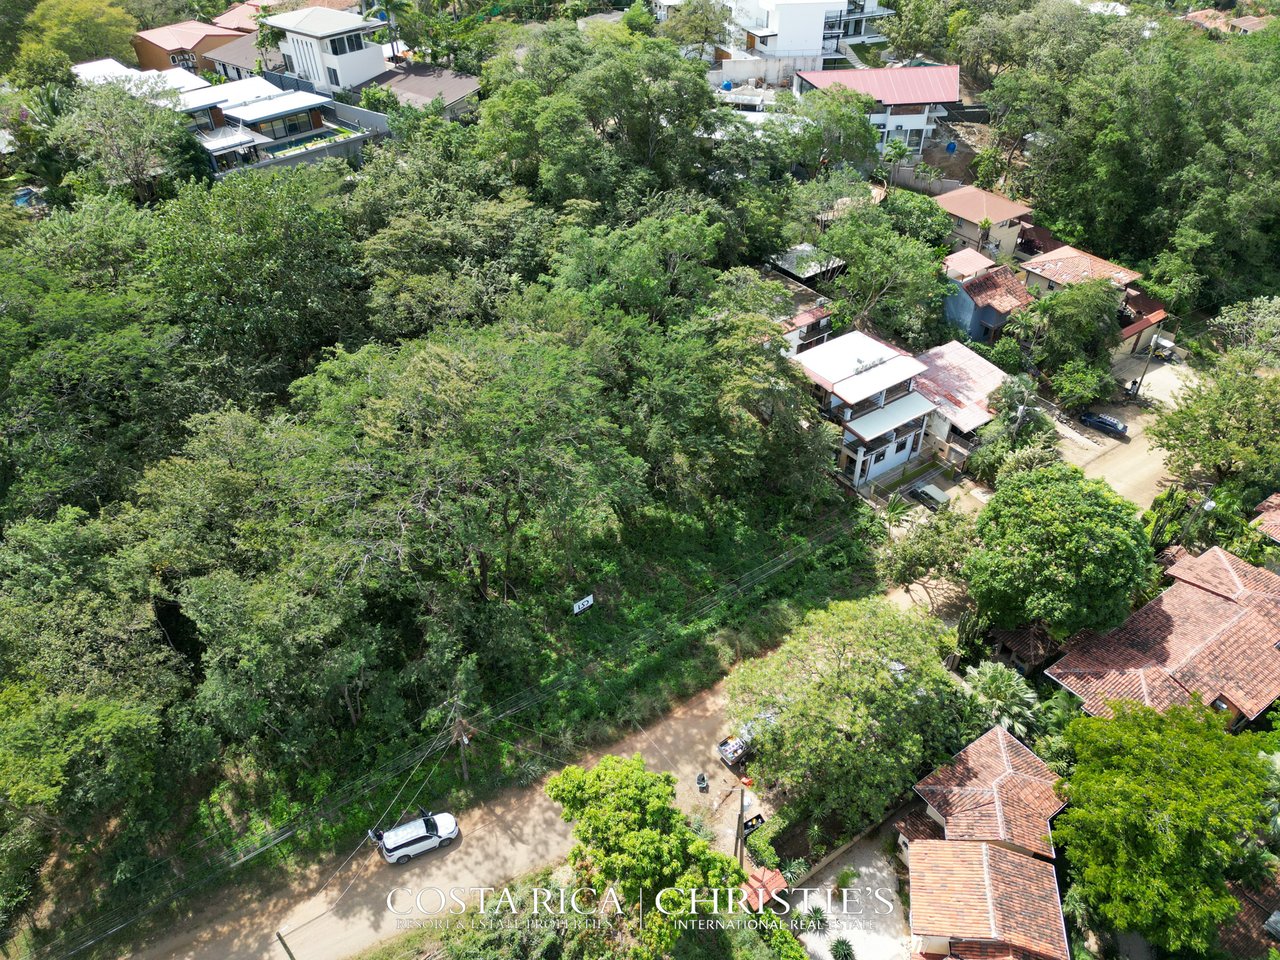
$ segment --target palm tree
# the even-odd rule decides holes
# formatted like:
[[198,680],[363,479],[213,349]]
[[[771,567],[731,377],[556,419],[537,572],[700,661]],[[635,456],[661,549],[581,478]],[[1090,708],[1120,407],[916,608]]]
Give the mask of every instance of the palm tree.
[[1035,714],[1038,703],[1036,695],[1026,680],[1010,667],[996,661],[986,661],[967,669],[965,678],[973,693],[979,708],[990,715],[991,719],[1015,736],[1024,739],[1032,732],[1036,725]]
[[788,885],[795,884],[808,870],[808,864],[803,858],[793,858],[785,861],[781,864],[780,871]]
[[834,940],[830,945],[830,950],[833,960],[856,960],[855,950],[850,941],[843,936]]
[[882,509],[882,513],[885,524],[891,528],[898,526],[915,506],[895,491],[888,499]]
[[399,27],[397,18],[411,13],[414,9],[413,0],[376,0],[375,4],[370,8],[369,13],[373,16],[386,21],[388,33],[391,39],[393,59],[396,55],[399,38]]

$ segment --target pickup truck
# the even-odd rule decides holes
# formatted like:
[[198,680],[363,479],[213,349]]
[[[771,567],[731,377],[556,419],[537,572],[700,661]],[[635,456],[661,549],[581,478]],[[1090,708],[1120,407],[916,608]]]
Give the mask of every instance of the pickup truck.
[[726,766],[731,768],[749,755],[751,748],[751,741],[749,731],[743,730],[739,734],[726,737],[718,744],[718,753],[722,761]]

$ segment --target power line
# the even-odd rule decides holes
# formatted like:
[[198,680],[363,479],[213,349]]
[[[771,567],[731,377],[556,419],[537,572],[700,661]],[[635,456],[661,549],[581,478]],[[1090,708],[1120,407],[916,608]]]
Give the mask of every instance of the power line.
[[[392,802],[392,806],[426,758],[442,752],[453,743],[452,721],[457,702],[447,700],[420,715],[419,722],[430,712],[453,702],[449,720],[431,743],[410,748],[331,795],[324,805],[296,812],[264,837],[243,837],[206,863],[209,870],[186,885],[166,880],[167,894],[141,907],[137,904],[118,906],[95,918],[74,938],[69,934],[23,954],[23,960],[72,957],[281,844],[309,825],[324,819],[412,767],[411,771]],[[840,519],[794,546],[735,577],[697,603],[682,610],[678,621],[691,622],[702,618],[722,604],[741,595],[805,557],[830,540],[845,524]],[[599,663],[571,666],[552,682],[515,694],[483,710],[473,721],[489,727],[532,708],[575,682],[591,680]],[[634,636],[623,656],[624,660],[665,631],[655,628]],[[606,692],[622,705],[604,677],[600,681]],[[415,800],[440,764],[440,759],[414,796]],[[174,860],[176,853],[153,866],[161,866]],[[363,845],[363,841],[348,857],[340,871]],[[764,553],[764,547],[751,556],[752,560]],[[187,849],[203,844],[207,837]],[[379,821],[391,810],[389,806]]]

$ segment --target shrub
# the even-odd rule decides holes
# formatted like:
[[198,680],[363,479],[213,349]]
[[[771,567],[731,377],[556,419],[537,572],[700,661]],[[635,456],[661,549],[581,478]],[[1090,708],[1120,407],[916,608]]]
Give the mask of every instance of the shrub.
[[781,860],[772,844],[773,840],[788,826],[784,817],[773,816],[746,838],[746,846],[753,862],[759,866],[774,869],[780,868]]

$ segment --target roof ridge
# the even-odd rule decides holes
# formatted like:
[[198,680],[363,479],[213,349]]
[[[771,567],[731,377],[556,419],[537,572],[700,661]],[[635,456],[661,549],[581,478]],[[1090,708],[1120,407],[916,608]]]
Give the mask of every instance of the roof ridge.
[[990,844],[982,843],[982,859],[988,915],[992,939],[999,939],[1000,935],[997,927],[994,900],[994,891],[991,884],[990,866],[989,862]]

